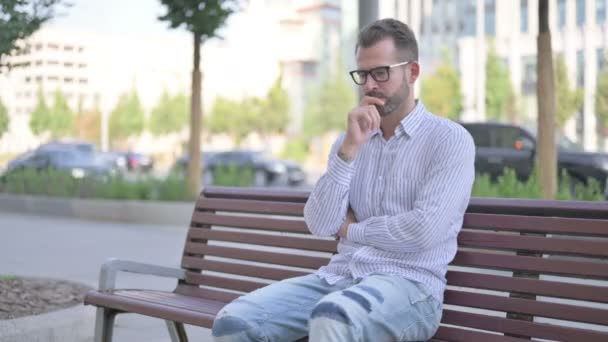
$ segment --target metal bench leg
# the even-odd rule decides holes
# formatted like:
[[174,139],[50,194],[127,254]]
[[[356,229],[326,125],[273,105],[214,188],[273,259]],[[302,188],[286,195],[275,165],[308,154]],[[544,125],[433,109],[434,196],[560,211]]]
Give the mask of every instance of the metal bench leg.
[[112,340],[114,322],[117,312],[112,310],[101,308],[97,308],[95,328],[95,333],[94,342],[111,342]]
[[166,320],[166,322],[168,329],[172,342],[188,342],[188,339],[184,325],[182,323]]

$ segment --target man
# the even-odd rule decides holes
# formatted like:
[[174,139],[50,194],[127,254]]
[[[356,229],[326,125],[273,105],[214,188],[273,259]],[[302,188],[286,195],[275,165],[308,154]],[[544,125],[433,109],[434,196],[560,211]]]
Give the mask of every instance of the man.
[[348,113],[348,129],[336,142],[329,157],[328,170],[312,191],[304,210],[304,218],[311,232],[320,236],[335,236],[339,238],[338,253],[332,257],[330,263],[311,275],[285,280],[255,291],[236,300],[222,309],[213,325],[213,336],[219,341],[290,341],[309,335],[310,341],[414,341],[427,340],[433,336],[440,322],[447,264],[453,259],[457,248],[456,240],[469,199],[474,177],[474,146],[472,138],[460,125],[427,112],[422,103],[414,98],[414,84],[420,74],[417,43],[412,31],[404,24],[392,18],[374,22],[363,29],[359,36],[356,51],[357,70],[350,73],[355,83],[361,87],[363,97],[360,104]]

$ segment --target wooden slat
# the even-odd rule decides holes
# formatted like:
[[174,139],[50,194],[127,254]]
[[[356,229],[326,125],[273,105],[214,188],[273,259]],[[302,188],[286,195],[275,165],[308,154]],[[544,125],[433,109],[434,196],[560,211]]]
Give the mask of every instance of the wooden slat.
[[463,227],[490,230],[498,230],[520,232],[530,232],[581,235],[598,236],[604,236],[608,237],[608,227],[605,219],[592,219],[578,218],[556,217],[546,217],[515,215],[493,214],[467,213],[464,215]]
[[213,225],[219,225],[228,227],[245,228],[249,228],[263,230],[287,232],[310,234],[310,233],[304,221],[300,220],[293,220],[277,218],[240,216],[236,216],[217,214],[202,212],[194,212],[192,219],[192,224]]
[[260,234],[231,231],[212,230],[203,228],[194,228],[189,230],[188,239],[202,239],[215,241],[219,241],[243,243],[255,245],[281,247],[305,250],[336,253],[336,241],[332,240],[321,240],[317,238],[285,236],[276,235]]
[[575,239],[547,237],[529,236],[512,235],[484,232],[460,231],[458,238],[458,244],[462,246],[486,248],[494,248],[508,250],[527,251],[531,251],[555,254],[608,257],[608,240],[602,241],[595,241]]
[[448,285],[466,287],[480,289],[522,293],[552,297],[604,303],[608,303],[608,287],[578,284],[574,284],[562,282],[543,280],[520,278],[515,278],[508,276],[503,276],[455,271],[448,271],[446,276]]
[[561,341],[604,342],[608,340],[608,333],[599,332],[544,323],[530,322],[485,315],[445,309],[443,313],[442,323],[452,325],[519,335]]
[[309,195],[309,191],[295,190],[281,190],[265,188],[239,187],[208,186],[204,188],[202,195],[209,198],[245,199],[250,200],[258,200],[273,201],[290,202],[305,203]]
[[453,327],[440,326],[434,337],[435,338],[443,341],[458,342],[522,342],[522,339],[484,332],[461,329]]
[[579,218],[596,219],[608,219],[608,201],[572,201],[505,198],[472,198],[469,203],[467,211],[471,213],[504,214],[531,216],[545,216]]
[[466,251],[458,251],[451,265],[479,267],[490,269],[527,271],[550,274],[575,276],[591,278],[608,279],[608,263],[598,262],[579,261],[558,259],[551,259],[534,257],[496,254],[490,253]]
[[201,298],[209,299],[225,303],[228,303],[242,295],[234,293],[215,289],[201,288],[197,285],[193,285],[182,283],[177,286],[174,292],[179,294]]
[[212,199],[202,198],[197,201],[196,210],[202,211],[209,210],[250,213],[275,215],[298,216],[303,216],[303,212],[304,204],[296,203],[269,202],[265,201],[227,199]]
[[250,292],[257,289],[269,285],[265,283],[248,280],[236,279],[195,273],[189,271],[186,275],[186,283],[193,285],[198,285],[207,286],[245,292]]
[[506,312],[511,312],[520,313],[549,318],[603,325],[608,325],[608,310],[596,308],[591,308],[566,304],[545,302],[527,299],[518,298],[451,290],[446,290],[445,295],[445,303],[455,305]]
[[316,257],[283,253],[279,253],[253,250],[241,248],[237,248],[213,246],[202,244],[192,243],[190,242],[186,244],[185,253],[200,254],[229,258],[267,263],[288,266],[316,269],[327,264],[330,258]]
[[216,301],[195,297],[186,296],[170,292],[155,291],[149,290],[116,290],[113,295],[147,302],[161,304],[180,309],[194,311],[210,315],[214,315],[226,304]]
[[182,267],[191,269],[204,270],[244,276],[256,277],[273,280],[280,280],[310,274],[307,272],[297,271],[251,265],[233,263],[189,257],[183,257],[182,262]]

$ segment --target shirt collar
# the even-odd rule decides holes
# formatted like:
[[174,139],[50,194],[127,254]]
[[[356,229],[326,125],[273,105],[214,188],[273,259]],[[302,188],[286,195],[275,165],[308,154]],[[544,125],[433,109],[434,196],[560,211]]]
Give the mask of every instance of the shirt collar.
[[[420,125],[424,118],[424,114],[426,111],[426,109],[420,100],[416,100],[416,104],[414,108],[401,120],[400,125],[397,126],[395,130],[395,136],[400,136],[406,134],[411,137],[416,134],[416,133],[420,127]],[[379,129],[372,133],[372,137],[381,134],[381,130]]]

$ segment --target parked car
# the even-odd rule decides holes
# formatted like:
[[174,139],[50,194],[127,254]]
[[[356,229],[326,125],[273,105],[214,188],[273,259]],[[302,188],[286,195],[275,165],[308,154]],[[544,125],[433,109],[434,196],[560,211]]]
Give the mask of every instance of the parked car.
[[98,154],[98,160],[103,163],[118,170],[123,173],[138,173],[142,174],[149,173],[153,170],[154,165],[154,161],[152,157],[141,153],[129,152],[122,152],[112,151],[110,152],[103,152]]
[[33,170],[40,171],[54,169],[68,172],[72,177],[77,179],[90,177],[95,178],[106,177],[112,174],[114,170],[98,163],[96,157],[94,145],[88,143],[72,142],[51,142],[40,146],[34,150],[25,153],[10,161],[4,174],[6,175],[23,170]]
[[[476,155],[475,166],[478,173],[487,174],[494,179],[503,173],[505,168],[510,168],[514,170],[520,180],[526,180],[532,174],[536,155],[536,139],[534,135],[523,127],[510,124],[482,122],[484,123],[461,123],[473,137],[476,147]],[[559,137],[557,144],[558,171],[560,175],[564,169],[573,180],[586,183],[587,178],[592,178],[597,180],[605,190],[606,196],[608,196],[608,154],[584,152],[565,137]]]
[[[254,172],[254,186],[268,186],[273,185],[296,186],[302,184],[305,180],[305,174],[300,165],[292,161],[268,158],[263,152],[243,150],[234,150],[236,151],[214,152],[206,152],[202,154],[202,162],[204,169],[202,171],[204,184],[212,184],[216,173],[220,167],[232,165],[240,169],[249,168]],[[189,159],[185,156],[178,159],[172,170],[178,173],[185,173]]]

